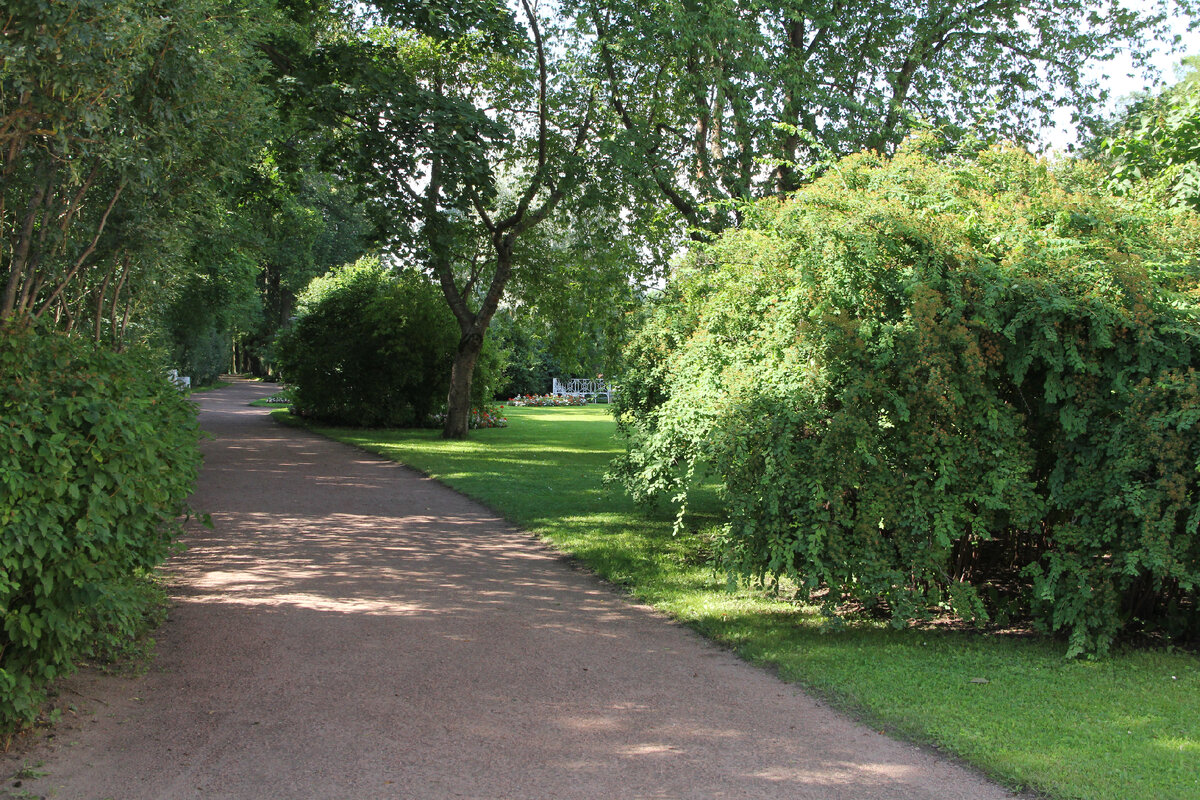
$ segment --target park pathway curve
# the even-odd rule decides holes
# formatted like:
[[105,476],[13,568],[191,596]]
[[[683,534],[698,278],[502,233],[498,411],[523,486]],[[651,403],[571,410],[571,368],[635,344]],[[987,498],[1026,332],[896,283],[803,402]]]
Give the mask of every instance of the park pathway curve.
[[0,787],[0,795],[78,800],[171,800],[186,798],[365,800],[444,798],[754,798],[986,800],[1013,796],[961,766],[853,723],[790,686],[602,585],[487,509],[403,467],[303,431],[280,426],[249,402],[272,388],[241,381],[199,396],[202,426],[214,436],[203,443],[205,463],[192,506],[211,513],[215,529],[191,528],[185,550],[167,565],[174,604],[151,669],[138,679],[83,674],[64,690],[72,702],[56,737],[21,756],[44,775]]

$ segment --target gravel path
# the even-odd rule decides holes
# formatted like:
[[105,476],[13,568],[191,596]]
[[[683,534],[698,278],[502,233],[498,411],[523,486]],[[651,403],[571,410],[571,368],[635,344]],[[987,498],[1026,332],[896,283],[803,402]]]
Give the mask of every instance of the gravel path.
[[193,506],[212,513],[216,530],[196,529],[169,566],[174,604],[150,672],[136,679],[82,673],[63,692],[72,703],[54,737],[4,761],[9,773],[22,764],[39,764],[40,777],[7,780],[0,795],[88,800],[170,800],[177,798],[369,800],[389,798],[758,798],[983,800],[1013,796],[958,765],[849,721],[788,685],[604,587],[480,505],[397,465],[302,431],[281,427],[247,403],[272,388],[243,381],[199,397],[206,459]]

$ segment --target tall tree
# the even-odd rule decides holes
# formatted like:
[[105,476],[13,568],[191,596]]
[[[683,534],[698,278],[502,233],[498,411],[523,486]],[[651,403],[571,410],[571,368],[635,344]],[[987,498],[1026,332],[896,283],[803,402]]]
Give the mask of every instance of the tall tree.
[[472,379],[487,329],[518,266],[519,242],[547,219],[580,187],[594,118],[594,92],[578,70],[577,49],[564,39],[569,30],[531,0],[522,0],[512,9],[494,0],[457,3],[375,2],[370,12],[328,29],[318,47],[307,53],[285,55],[276,61],[296,80],[317,121],[342,131],[332,161],[348,178],[368,183],[377,203],[390,214],[390,241],[397,256],[413,258],[435,278],[459,326],[460,339],[453,365],[444,434],[448,439],[467,436]]
[[[233,327],[234,369],[264,376],[274,375],[273,341],[295,313],[297,299],[312,279],[344,264],[355,262],[374,247],[374,228],[354,187],[324,172],[310,159],[282,167],[273,153],[269,153],[239,188],[235,199],[242,248],[256,260],[257,316],[250,324]],[[267,144],[271,150],[288,145],[287,141],[277,138]]]
[[[643,175],[698,233],[717,231],[736,220],[736,205],[719,202],[793,191],[803,182],[806,166],[863,149],[890,151],[918,123],[940,127],[951,141],[976,126],[995,137],[1030,142],[1055,108],[1066,105],[1087,112],[1105,91],[1084,77],[1083,66],[1129,46],[1138,54],[1148,38],[1161,30],[1165,11],[1140,14],[1113,0],[978,0],[966,3],[943,0],[760,0],[578,0],[574,9],[591,31],[609,99],[623,126],[619,150],[627,161],[644,164]],[[1194,12],[1196,3],[1186,0],[1176,5]]]

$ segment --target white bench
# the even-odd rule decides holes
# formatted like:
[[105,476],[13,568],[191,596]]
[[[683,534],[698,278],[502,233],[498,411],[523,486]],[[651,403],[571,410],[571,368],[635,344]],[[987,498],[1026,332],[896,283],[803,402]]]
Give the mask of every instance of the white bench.
[[168,380],[179,389],[182,390],[186,388],[190,390],[191,380],[189,376],[180,376],[177,369],[170,369],[167,374]]

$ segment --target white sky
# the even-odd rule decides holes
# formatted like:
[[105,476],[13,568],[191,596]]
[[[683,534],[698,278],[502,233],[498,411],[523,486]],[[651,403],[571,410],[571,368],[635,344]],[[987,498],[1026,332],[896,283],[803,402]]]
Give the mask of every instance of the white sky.
[[[1153,65],[1160,73],[1157,83],[1150,82],[1134,68],[1128,56],[1120,55],[1113,60],[1096,64],[1090,72],[1092,77],[1102,79],[1106,74],[1110,95],[1106,110],[1112,112],[1119,108],[1122,100],[1137,92],[1156,89],[1175,82],[1177,68],[1184,57],[1200,55],[1200,31],[1187,32],[1188,20],[1173,16],[1171,21],[1174,32],[1182,37],[1179,51],[1171,52],[1169,43],[1157,42],[1152,43],[1155,52],[1151,60]],[[1070,120],[1071,109],[1063,109],[1057,116],[1055,127],[1044,132],[1049,147],[1061,151],[1076,141],[1075,130]],[[1126,5],[1136,9],[1151,9],[1157,6],[1156,0],[1127,0]]]

